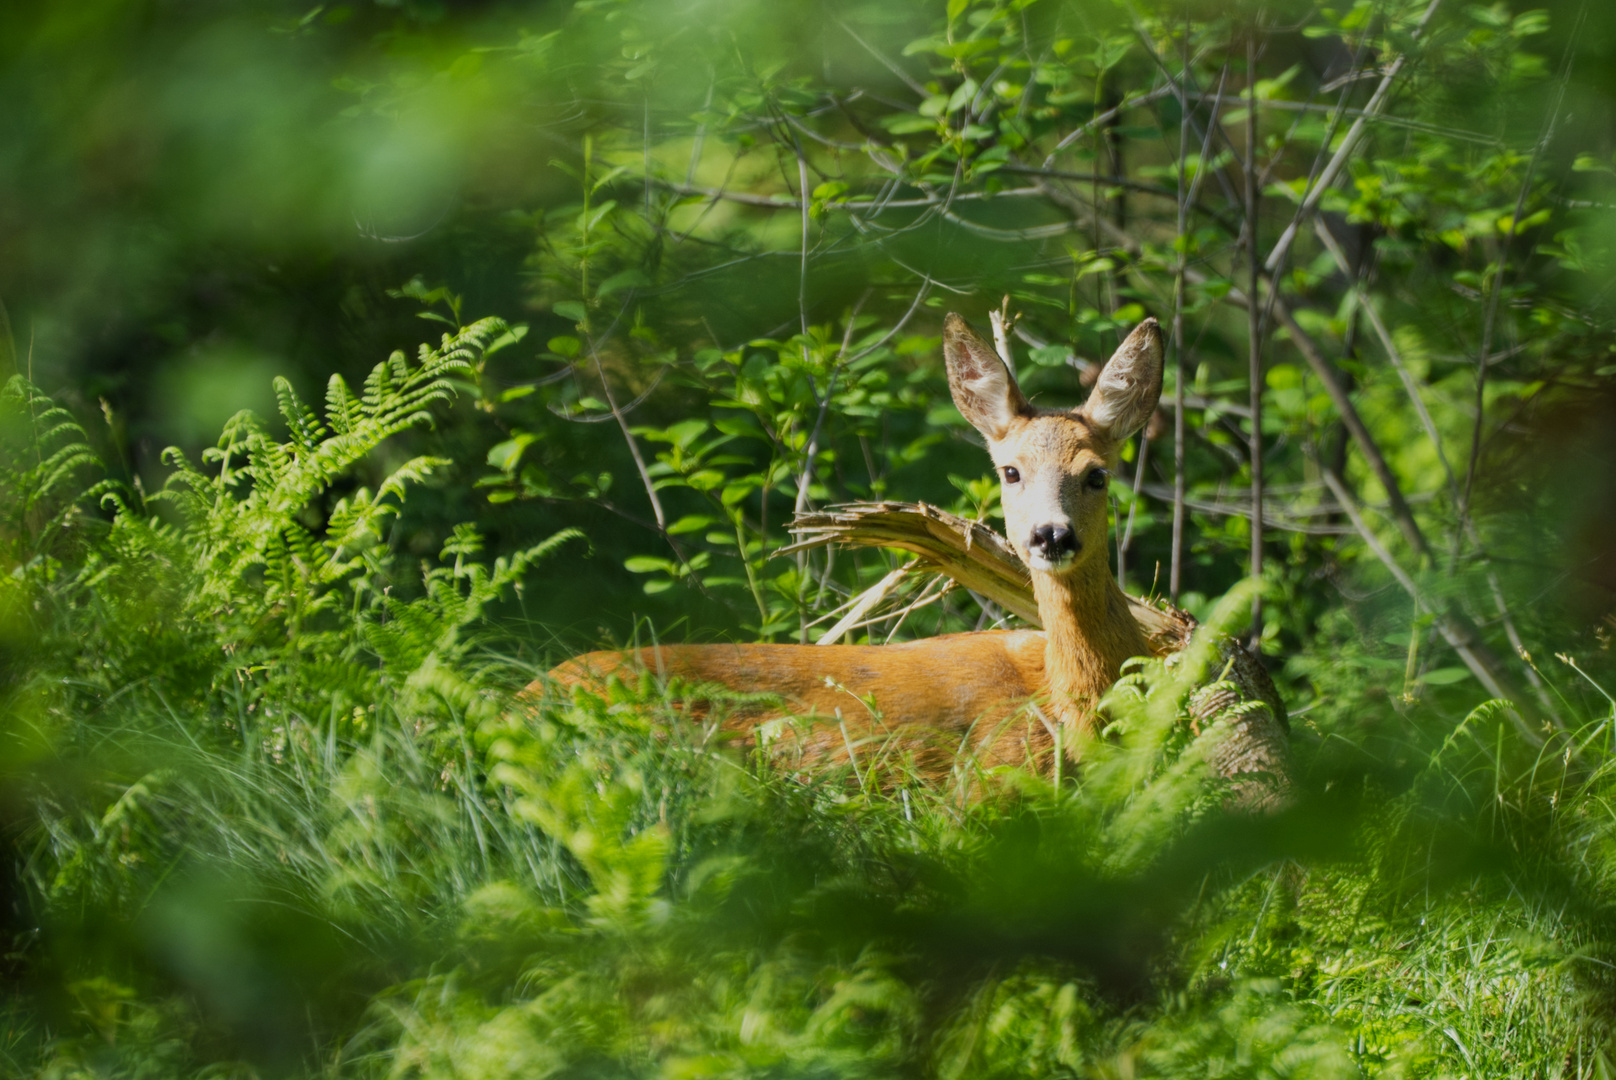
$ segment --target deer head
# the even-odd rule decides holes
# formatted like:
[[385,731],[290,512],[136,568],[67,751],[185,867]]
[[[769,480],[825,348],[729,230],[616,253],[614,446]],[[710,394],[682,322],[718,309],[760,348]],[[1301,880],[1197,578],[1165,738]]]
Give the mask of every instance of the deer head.
[[1064,576],[1097,562],[1107,568],[1107,485],[1123,442],[1147,422],[1159,401],[1163,379],[1163,345],[1157,320],[1148,318],[1134,330],[1105,365],[1086,404],[1071,411],[1037,409],[1030,404],[992,346],[972,331],[960,315],[949,313],[944,324],[944,352],[953,400],[966,419],[983,435],[1002,482],[1002,499],[1008,539],[1029,567],[1038,572]]

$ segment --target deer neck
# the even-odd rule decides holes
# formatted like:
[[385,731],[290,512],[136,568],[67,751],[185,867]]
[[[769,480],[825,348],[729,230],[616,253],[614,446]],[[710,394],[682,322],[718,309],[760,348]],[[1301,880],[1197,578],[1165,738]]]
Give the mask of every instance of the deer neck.
[[1100,559],[1093,569],[1082,568],[1062,576],[1033,571],[1031,578],[1046,636],[1045,670],[1053,709],[1063,724],[1088,728],[1092,722],[1094,705],[1118,678],[1122,663],[1132,656],[1149,655],[1149,645],[1131,613],[1127,598],[1116,583],[1106,562]]

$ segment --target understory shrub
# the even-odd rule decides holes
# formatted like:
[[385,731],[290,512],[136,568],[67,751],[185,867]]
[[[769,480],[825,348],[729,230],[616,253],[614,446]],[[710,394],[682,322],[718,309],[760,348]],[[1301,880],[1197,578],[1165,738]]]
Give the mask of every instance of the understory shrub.
[[[540,561],[575,557],[567,532],[488,564],[469,525],[452,529],[437,559],[411,566],[387,532],[440,462],[414,457],[370,487],[357,481],[388,437],[429,422],[467,370],[511,332],[489,319],[378,366],[359,395],[334,378],[321,414],[279,384],[283,438],[252,416],[236,417],[199,465],[173,453],[171,479],[149,498],[106,481],[72,417],[19,378],[3,394],[5,523],[5,832],[15,873],[6,928],[10,977],[0,1055],[8,1072],[49,1077],[303,1074],[404,1077],[846,1075],[1298,1076],[1593,1075],[1608,1067],[1613,941],[1608,891],[1613,766],[1611,713],[1529,740],[1508,705],[1484,703],[1449,731],[1413,731],[1394,752],[1347,721],[1298,720],[1299,789],[1288,807],[1262,816],[1231,810],[1199,761],[1227,727],[1188,730],[1183,701],[1208,671],[1209,635],[1178,663],[1140,666],[1108,698],[1109,731],[1062,782],[1010,769],[955,785],[920,783],[900,762],[791,776],[694,719],[651,678],[591,691],[511,693],[535,674],[500,656],[492,607]],[[1249,585],[1225,597],[1206,630],[1234,627],[1251,602]]]

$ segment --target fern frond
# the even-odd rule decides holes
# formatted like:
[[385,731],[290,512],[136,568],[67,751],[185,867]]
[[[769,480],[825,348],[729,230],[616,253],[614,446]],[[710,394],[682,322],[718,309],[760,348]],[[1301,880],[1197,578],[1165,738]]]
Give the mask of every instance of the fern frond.
[[332,430],[338,434],[350,434],[363,415],[360,401],[354,397],[346,382],[340,374],[333,374],[328,382],[326,402],[326,419]]
[[54,496],[85,468],[98,468],[101,464],[100,459],[87,445],[75,442],[65,446],[40,463],[32,494],[37,501]]
[[0,407],[9,419],[26,418],[29,437],[35,445],[47,444],[60,437],[82,441],[86,438],[85,432],[70,413],[22,375],[12,375],[0,391]]
[[435,470],[448,467],[453,464],[450,459],[428,456],[421,456],[402,464],[389,475],[378,488],[376,497],[378,501],[390,495],[403,501],[406,485],[424,482]]
[[276,375],[273,385],[280,412],[288,427],[292,444],[300,454],[309,452],[328,432],[312,408],[302,401],[289,380]]
[[407,362],[402,351],[395,350],[386,360],[372,369],[365,382],[362,403],[366,411],[373,411],[375,407],[389,396],[395,382],[401,382],[407,374]]
[[[12,376],[0,390],[0,506],[11,524],[4,534],[13,542],[25,541],[34,553],[46,548],[77,513],[81,502],[95,497],[81,478],[102,468],[101,460],[89,445],[83,428],[69,413],[22,376]],[[19,560],[26,558],[20,549],[14,553]]]
[[159,454],[159,461],[173,469],[161,490],[151,494],[150,501],[171,503],[188,524],[197,525],[205,521],[215,501],[215,482],[195,467],[184,452],[176,447],[167,447]]
[[[538,543],[510,557],[509,562],[502,558],[496,561],[496,576],[513,575],[547,557],[567,542],[577,539],[584,539],[584,533],[576,528],[566,528]],[[500,569],[508,565],[508,570]]]
[[270,442],[268,434],[259,418],[250,410],[240,410],[226,422],[214,447],[204,449],[202,456],[204,463],[218,464],[219,472],[215,486],[222,491],[236,483],[239,470],[236,463],[249,460],[253,453]]

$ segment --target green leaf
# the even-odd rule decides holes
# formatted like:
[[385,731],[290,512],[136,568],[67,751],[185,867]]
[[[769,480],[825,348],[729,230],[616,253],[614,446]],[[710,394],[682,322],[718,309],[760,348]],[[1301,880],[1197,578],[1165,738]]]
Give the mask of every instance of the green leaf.
[[913,40],[906,45],[902,51],[903,56],[911,56],[923,52],[934,52],[947,44],[947,38],[942,35],[932,35]]
[[704,515],[686,515],[668,527],[667,532],[672,535],[682,535],[702,530],[716,523],[718,519]]
[[971,102],[980,89],[979,85],[974,79],[967,77],[948,99],[946,107],[946,111],[950,113],[956,112]]
[[997,37],[986,37],[978,39],[958,41],[954,43],[941,45],[935,51],[941,56],[956,60],[965,60],[973,56],[991,52],[1001,46]]
[[720,414],[714,421],[715,428],[722,433],[733,436],[763,437],[763,431],[758,421],[749,412]]
[[577,225],[579,232],[586,235],[590,233],[604,218],[614,210],[617,204],[615,200],[608,200],[587,212],[579,215]]
[[508,473],[514,470],[527,446],[536,440],[536,436],[524,432],[494,446],[488,451],[487,464]]
[[667,435],[673,443],[681,448],[688,448],[693,442],[707,431],[709,426],[705,420],[697,419],[690,419],[675,424],[666,429]]
[[526,324],[519,324],[511,327],[503,334],[487,345],[483,351],[485,357],[492,356],[504,348],[522,341],[527,335],[529,328]]
[[904,114],[898,114],[882,118],[882,125],[890,132],[894,134],[910,134],[933,131],[937,128],[937,120],[922,115]]
[[630,288],[642,288],[651,284],[650,279],[641,271],[637,269],[630,269],[618,273],[611,276],[601,283],[597,293],[602,298]]

